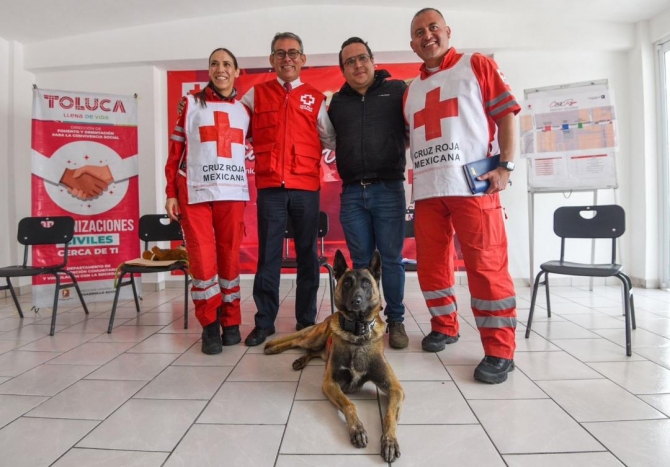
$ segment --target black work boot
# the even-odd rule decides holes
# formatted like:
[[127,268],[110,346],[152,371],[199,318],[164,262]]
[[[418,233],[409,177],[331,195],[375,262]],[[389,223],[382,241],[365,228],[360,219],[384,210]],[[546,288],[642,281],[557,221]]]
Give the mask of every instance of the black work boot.
[[221,337],[219,333],[219,321],[214,321],[216,322],[211,323],[203,328],[202,337],[202,347],[201,349],[203,353],[211,355],[217,354],[222,352],[222,342]]
[[452,336],[448,335],[435,331],[431,331],[428,335],[423,338],[422,343],[422,350],[429,352],[438,352],[444,350],[445,345],[454,343],[458,341],[460,335]]
[[255,346],[259,345],[265,341],[267,337],[275,333],[275,327],[263,328],[264,327],[255,326],[254,328],[244,341],[247,346]]
[[223,331],[222,336],[221,334],[222,340],[222,346],[231,346],[237,344],[241,341],[241,335],[239,329],[239,324],[234,326],[230,326],[222,327]]
[[491,356],[485,356],[478,366],[476,368],[474,372],[474,378],[480,381],[490,384],[497,384],[506,381],[508,373],[515,369],[514,360]]

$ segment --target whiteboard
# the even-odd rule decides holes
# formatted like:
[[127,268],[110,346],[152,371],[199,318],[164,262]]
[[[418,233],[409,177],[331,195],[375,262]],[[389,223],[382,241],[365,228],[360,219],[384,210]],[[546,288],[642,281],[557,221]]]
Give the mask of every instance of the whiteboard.
[[524,101],[519,116],[520,156],[528,161],[527,172],[528,190],[550,192],[574,190],[592,190],[618,187],[616,164],[616,154],[618,147],[617,120],[613,96],[606,79],[524,90]]

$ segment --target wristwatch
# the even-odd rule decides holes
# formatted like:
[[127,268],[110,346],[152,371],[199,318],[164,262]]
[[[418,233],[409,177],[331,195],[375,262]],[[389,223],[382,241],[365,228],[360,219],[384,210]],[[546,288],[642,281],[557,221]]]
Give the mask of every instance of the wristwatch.
[[513,162],[509,161],[501,161],[500,163],[499,161],[498,167],[501,167],[505,169],[510,172],[514,170],[515,166],[515,165]]

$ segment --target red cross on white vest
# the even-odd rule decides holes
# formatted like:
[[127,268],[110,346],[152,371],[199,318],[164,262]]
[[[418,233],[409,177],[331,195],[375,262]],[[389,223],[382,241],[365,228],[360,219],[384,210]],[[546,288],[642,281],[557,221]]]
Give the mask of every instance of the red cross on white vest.
[[425,108],[419,111],[414,114],[414,129],[418,128],[425,125],[425,139],[428,141],[442,136],[441,123],[441,119],[449,117],[458,117],[458,98],[450,98],[440,102],[440,87],[429,91],[426,95]]
[[230,123],[229,116],[226,112],[214,111],[214,126],[203,126],[199,128],[200,138],[202,143],[216,141],[217,143],[217,157],[232,158],[232,144],[235,143],[243,144],[243,131],[238,128],[231,128]]

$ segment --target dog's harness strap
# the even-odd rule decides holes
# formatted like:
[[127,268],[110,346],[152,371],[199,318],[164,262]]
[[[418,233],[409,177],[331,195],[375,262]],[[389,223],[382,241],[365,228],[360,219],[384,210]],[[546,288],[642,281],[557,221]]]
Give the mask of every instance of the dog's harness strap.
[[339,323],[342,329],[348,332],[350,332],[356,336],[362,336],[368,334],[373,329],[375,321],[374,318],[372,321],[368,322],[357,320],[352,321],[346,319],[341,313],[339,316]]

